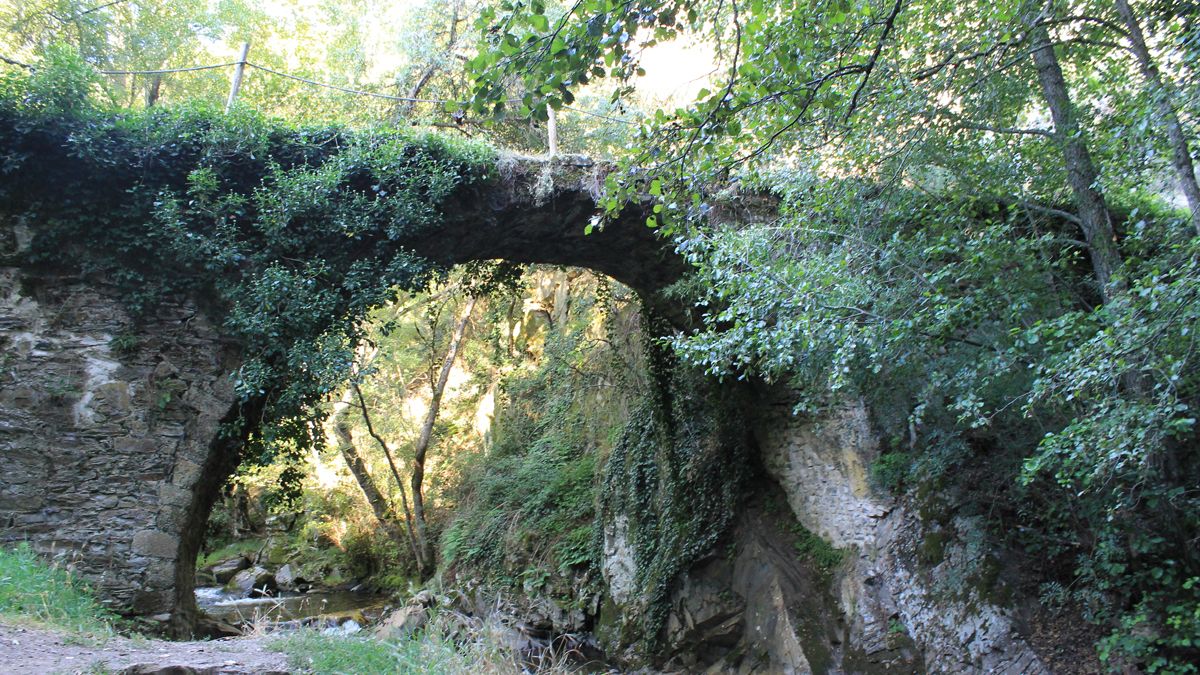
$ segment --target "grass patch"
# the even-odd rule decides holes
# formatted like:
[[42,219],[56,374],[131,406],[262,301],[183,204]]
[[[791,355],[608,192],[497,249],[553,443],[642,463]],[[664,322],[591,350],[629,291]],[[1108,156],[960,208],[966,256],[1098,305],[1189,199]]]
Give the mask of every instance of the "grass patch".
[[252,559],[263,546],[263,541],[255,539],[232,542],[210,552],[197,557],[197,569],[202,568],[242,555]]
[[14,622],[31,622],[74,632],[104,635],[111,635],[114,616],[97,602],[83,583],[63,569],[45,564],[32,550],[27,543],[21,543],[14,549],[0,549],[0,618]]
[[458,644],[435,628],[395,642],[355,636],[328,636],[312,631],[302,631],[290,634],[269,644],[270,648],[287,654],[291,667],[316,675],[340,675],[348,673],[390,673],[456,675],[472,675],[479,673],[517,674],[524,672],[510,655],[506,654],[497,646],[474,641]]
[[799,556],[810,563],[824,574],[830,574],[842,561],[844,557],[844,551],[834,547],[818,535],[803,527],[800,523],[795,523],[791,530],[795,536],[794,548]]

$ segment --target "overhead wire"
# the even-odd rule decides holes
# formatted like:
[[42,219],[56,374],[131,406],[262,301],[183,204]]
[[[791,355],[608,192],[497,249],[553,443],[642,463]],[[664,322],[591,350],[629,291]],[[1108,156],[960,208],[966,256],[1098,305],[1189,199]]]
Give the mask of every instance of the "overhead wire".
[[[338,91],[349,94],[400,102],[437,104],[441,105],[453,104],[465,107],[465,103],[448,99],[423,98],[399,96],[345,87],[308,78],[277,70],[248,61],[224,63],[185,67],[144,70],[129,70],[101,69],[96,72],[105,75],[157,75],[203,71],[231,67],[239,64],[281,77],[306,84]],[[631,125],[635,122],[562,104],[562,108],[585,115],[616,123]],[[0,55],[0,61],[28,69],[34,68],[28,64]],[[508,99],[508,103],[518,102],[522,99]]]
[[247,61],[244,65],[289,79],[312,85],[331,89],[352,94],[404,102],[425,103],[442,104],[459,102],[443,99],[431,99],[396,96],[361,90],[353,89],[332,84],[321,82],[279,71]]
[[238,61],[225,63],[188,67],[151,70],[97,70],[98,73],[106,75],[149,75],[166,74],[199,71],[229,67],[238,65]]

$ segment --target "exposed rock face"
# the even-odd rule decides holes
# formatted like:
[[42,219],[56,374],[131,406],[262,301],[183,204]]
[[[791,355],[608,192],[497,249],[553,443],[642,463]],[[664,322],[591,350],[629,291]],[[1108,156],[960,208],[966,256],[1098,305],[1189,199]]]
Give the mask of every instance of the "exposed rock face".
[[959,518],[948,527],[923,522],[910,508],[874,492],[867,481],[869,465],[879,454],[879,442],[871,430],[866,409],[859,403],[850,403],[817,424],[792,417],[787,400],[780,400],[758,424],[764,464],[783,489],[797,520],[852,556],[838,571],[839,607],[848,628],[846,642],[852,650],[860,651],[866,663],[847,664],[848,671],[887,665],[898,637],[907,635],[920,649],[927,672],[966,673],[1042,673],[1048,671],[1026,641],[1019,635],[1013,611],[990,602],[978,580],[988,577],[986,554],[977,525]]
[[833,645],[838,643],[838,622],[826,581],[803,565],[779,524],[790,520],[764,511],[762,501],[756,499],[746,508],[735,527],[728,555],[704,561],[685,574],[673,596],[666,629],[667,647],[673,654],[669,663],[690,671],[706,668],[711,672],[803,674],[828,671],[841,654]]
[[[980,524],[966,518],[941,516],[924,522],[913,507],[870,486],[869,471],[880,450],[865,407],[853,402],[816,421],[793,418],[787,392],[773,392],[754,421],[761,459],[770,479],[752,490],[738,520],[712,554],[677,578],[669,604],[660,655],[668,669],[715,673],[1043,673],[1050,672],[1020,632],[1016,611],[997,602],[1004,594]],[[619,514],[605,527],[602,570],[610,595],[599,624],[601,641],[611,650],[637,641],[630,629],[643,611],[636,596],[636,568],[626,521]],[[844,552],[841,564],[819,570],[801,552],[804,534],[797,523]],[[618,656],[636,665],[648,656],[626,651]]]
[[608,584],[608,596],[618,604],[623,605],[631,602],[637,587],[635,582],[636,566],[633,549],[629,539],[629,519],[623,515],[619,515],[604,529],[604,554],[601,561],[602,573]]
[[[67,564],[84,576],[114,608],[124,612],[154,614],[194,608],[189,574],[207,512],[202,496],[214,471],[212,446],[222,419],[229,414],[234,398],[229,372],[237,356],[196,309],[185,303],[165,307],[136,327],[117,300],[103,287],[67,278],[42,276],[14,267],[0,267],[0,459],[0,542],[29,541],[36,550]],[[22,226],[3,223],[1,262],[27,243],[30,235]]]

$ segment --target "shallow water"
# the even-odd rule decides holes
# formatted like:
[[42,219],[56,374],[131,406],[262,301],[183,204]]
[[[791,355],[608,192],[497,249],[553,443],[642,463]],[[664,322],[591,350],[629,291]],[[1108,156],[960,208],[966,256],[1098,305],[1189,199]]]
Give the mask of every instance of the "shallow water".
[[196,589],[195,594],[200,609],[214,618],[233,624],[239,624],[264,620],[274,623],[286,622],[321,617],[333,619],[349,617],[361,622],[375,620],[388,600],[383,596],[345,591],[325,591],[306,593],[283,593],[277,597],[256,598],[246,599],[228,593],[220,587],[202,587]]

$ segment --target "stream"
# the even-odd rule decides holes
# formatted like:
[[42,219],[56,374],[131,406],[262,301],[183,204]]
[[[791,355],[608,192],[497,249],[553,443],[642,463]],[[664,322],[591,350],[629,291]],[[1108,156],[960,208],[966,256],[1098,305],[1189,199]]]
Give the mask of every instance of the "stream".
[[[268,632],[315,628],[327,633],[348,635],[379,621],[390,603],[386,596],[342,590],[324,589],[307,592],[283,592],[274,597],[245,598],[222,587],[197,587],[195,594],[199,608],[212,618],[234,626],[263,628]],[[591,634],[554,634],[518,625],[508,628],[508,637],[516,655],[524,664],[535,669],[548,657],[571,673],[606,673],[617,672],[607,661]],[[554,651],[566,650],[566,658],[554,656]]]
[[314,624],[339,624],[350,618],[361,626],[378,620],[387,605],[387,598],[383,596],[342,590],[325,589],[306,593],[284,592],[275,597],[243,598],[220,587],[201,587],[194,590],[199,608],[213,618],[235,625],[241,625],[265,621],[282,628]]

